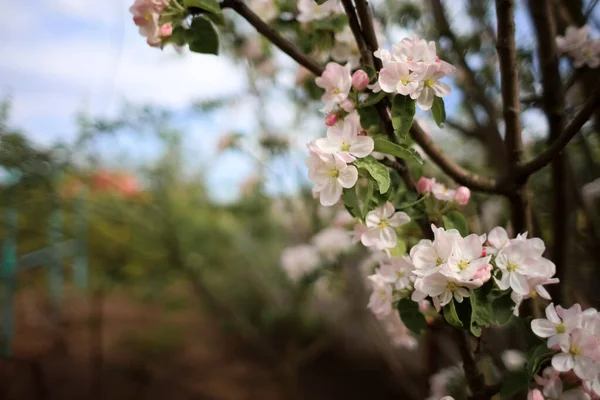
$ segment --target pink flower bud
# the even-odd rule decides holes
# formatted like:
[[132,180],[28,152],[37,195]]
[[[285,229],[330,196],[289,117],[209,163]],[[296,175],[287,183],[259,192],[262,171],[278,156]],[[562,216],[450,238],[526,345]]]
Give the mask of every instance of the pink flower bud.
[[534,389],[528,392],[527,400],[544,400],[544,398],[541,392],[537,389]]
[[340,103],[341,108],[345,111],[349,113],[353,111],[355,109],[355,105],[353,101],[349,99],[346,99]]
[[325,124],[328,126],[334,126],[337,122],[339,119],[339,118],[336,114],[332,113],[331,113],[326,116]]
[[470,196],[470,191],[467,187],[461,186],[456,191],[454,199],[459,205],[465,205],[469,202]]
[[431,179],[425,177],[421,177],[418,182],[417,181],[416,188],[417,192],[423,194],[431,192],[433,183]]
[[358,70],[353,74],[352,79],[352,84],[355,90],[360,91],[366,89],[369,84],[370,79],[369,78],[368,74],[363,70]]
[[490,280],[491,278],[492,264],[488,264],[478,269],[473,276],[472,279],[476,279],[480,280],[485,283],[486,282]]
[[481,256],[482,257],[486,257],[487,253],[487,251],[485,247],[482,247]]
[[172,28],[171,24],[163,24],[160,28],[160,37],[164,37],[162,38],[168,37],[172,35],[173,28]]

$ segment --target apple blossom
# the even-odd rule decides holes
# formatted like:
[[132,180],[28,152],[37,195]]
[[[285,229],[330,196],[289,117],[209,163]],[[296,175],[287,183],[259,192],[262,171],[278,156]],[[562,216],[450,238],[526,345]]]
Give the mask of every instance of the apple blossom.
[[527,400],[545,400],[541,392],[537,389],[534,389],[529,391],[527,396]]
[[432,178],[431,188],[431,192],[436,199],[444,201],[450,201],[454,199],[455,195],[455,190],[448,189],[444,184],[437,182]]
[[481,257],[482,251],[481,238],[475,234],[471,234],[464,238],[458,236],[453,244],[451,252],[447,262],[439,267],[439,272],[447,276],[453,277],[463,281],[473,280],[476,273],[482,270],[481,276],[485,276],[485,271],[487,270],[491,256]]
[[466,298],[470,297],[469,289],[480,287],[483,283],[477,280],[473,281],[469,280],[464,280],[450,276],[437,272],[415,280],[415,289],[422,293],[432,297],[434,305],[437,310],[449,303],[453,298],[460,303]]
[[560,377],[560,373],[550,366],[545,368],[542,372],[542,376],[536,375],[534,378],[535,382],[542,387],[543,394],[548,397],[554,399],[559,397],[563,390],[563,385],[562,381]]
[[360,69],[356,71],[355,71],[353,75],[352,76],[352,84],[355,90],[360,91],[366,89],[369,84],[370,80],[370,79],[366,72]]
[[458,204],[463,206],[469,203],[470,195],[471,195],[470,191],[467,187],[463,186],[462,186],[457,189],[456,190],[455,194],[454,199]]
[[173,28],[171,24],[163,24],[160,28],[159,36],[162,38],[164,38],[168,37],[172,35]]
[[341,196],[343,188],[350,188],[354,186],[358,179],[358,170],[353,165],[348,165],[337,155],[326,154],[322,155],[317,155],[312,153],[306,162],[309,168],[309,178],[315,183],[314,190],[319,193],[320,201],[323,206],[331,206],[337,203]]
[[556,278],[548,278],[544,276],[536,276],[532,277],[528,277],[527,282],[529,289],[529,293],[526,295],[521,295],[513,291],[511,294],[511,299],[515,302],[514,315],[519,317],[519,307],[523,300],[530,298],[534,298],[538,296],[546,300],[551,300],[551,296],[545,288],[544,285],[558,283],[560,279]]
[[331,58],[337,62],[345,62],[352,68],[358,67],[360,64],[360,52],[353,34],[349,25],[345,25],[344,29],[335,35],[335,42],[331,52]]
[[541,258],[541,254],[525,240],[515,240],[507,246],[500,250],[496,255],[495,262],[501,273],[501,279],[495,278],[498,287],[503,290],[510,288],[520,295],[526,295],[530,293],[527,277],[532,276],[541,276],[554,275],[555,266],[548,260]]
[[362,235],[368,231],[368,229],[363,223],[359,221],[355,225],[353,229],[353,233],[352,240],[353,244],[355,244],[361,241],[361,239]]
[[297,281],[301,278],[317,269],[320,263],[320,260],[317,249],[313,246],[309,245],[297,245],[299,246],[290,247],[283,250],[281,257],[281,263],[282,267],[292,281]]
[[351,238],[348,232],[341,228],[332,227],[322,230],[313,237],[312,242],[319,251],[327,260],[331,262],[335,260],[337,256],[352,246]]
[[328,0],[319,5],[313,0],[298,0],[297,5],[299,13],[296,19],[300,22],[305,23],[315,20],[319,20],[341,12],[339,0]]
[[419,80],[420,76],[417,72],[411,72],[405,63],[391,61],[387,63],[385,67],[380,72],[378,82],[382,90],[388,93],[398,93],[405,96],[412,96],[418,89],[420,84]]
[[565,336],[569,335],[574,329],[581,328],[582,320],[581,308],[578,304],[565,311],[564,318],[559,317],[552,302],[546,309],[546,319],[534,319],[531,323],[532,331],[538,336],[544,338],[548,338],[548,348],[559,348],[561,341],[565,340]]
[[423,110],[427,110],[431,109],[435,97],[443,97],[448,96],[451,92],[451,87],[444,83],[438,80],[447,75],[447,71],[438,63],[428,64],[419,74],[418,79],[420,82],[418,87],[410,94],[411,98],[416,100],[418,106]]
[[338,115],[333,113],[329,113],[326,117],[325,121],[325,125],[330,127],[335,125],[338,121],[339,119]]
[[527,359],[524,353],[518,350],[508,349],[501,354],[501,358],[503,363],[509,371],[517,371],[521,369],[526,363]]
[[376,275],[381,276],[382,280],[387,282],[393,285],[394,290],[398,291],[405,290],[410,288],[415,277],[413,273],[414,267],[408,255],[403,257],[395,257],[385,260],[380,263],[380,267],[376,270]]
[[410,332],[404,323],[402,322],[401,317],[398,312],[394,312],[379,320],[391,341],[391,343],[394,347],[412,349],[418,346],[418,342],[414,336]]
[[394,206],[390,202],[386,202],[384,205],[368,213],[365,219],[368,230],[361,237],[361,242],[368,247],[374,247],[379,250],[395,248],[397,242],[397,235],[395,229],[409,222],[410,218],[405,212],[395,212]]
[[347,98],[338,105],[345,111],[349,113],[350,113],[355,110],[356,106],[355,102],[349,98]]
[[561,352],[552,357],[552,365],[557,371],[564,372],[568,371],[572,369],[579,378],[584,379],[593,379],[597,373],[597,369],[592,358],[597,353],[598,343],[597,338],[582,329],[576,329],[569,334],[563,337],[560,343],[560,348]]
[[342,123],[329,127],[327,131],[327,137],[318,139],[315,142],[316,146],[322,151],[328,154],[336,154],[348,164],[356,160],[356,158],[362,158],[367,156],[374,150],[374,142],[372,138],[368,136],[357,135],[362,129],[353,118],[346,118]]
[[393,289],[392,285],[385,280],[380,274],[368,276],[373,288],[373,291],[371,295],[367,307],[379,318],[387,317],[392,311],[392,304],[394,301]]
[[272,0],[248,0],[248,7],[264,21],[268,23],[275,19],[278,15],[277,4]]
[[423,239],[416,245],[411,248],[410,252],[410,256],[415,267],[415,274],[419,276],[425,276],[437,272],[440,266],[448,262],[455,242],[461,238],[460,233],[456,230],[451,229],[447,231],[442,227],[438,228],[432,224],[431,227],[434,234],[434,240]]
[[[325,104],[321,111],[328,112],[337,104],[339,104],[347,98],[352,85],[352,80],[348,66],[342,66],[336,63],[330,62],[326,66],[325,70],[321,76],[315,79],[316,85],[326,90],[320,100]],[[308,0],[313,3],[315,2],[312,0]]]

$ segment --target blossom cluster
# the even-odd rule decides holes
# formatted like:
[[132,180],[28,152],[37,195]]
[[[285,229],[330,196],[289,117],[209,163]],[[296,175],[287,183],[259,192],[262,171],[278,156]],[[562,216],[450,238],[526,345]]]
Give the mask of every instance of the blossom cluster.
[[600,66],[600,39],[591,39],[589,36],[589,29],[587,25],[583,25],[580,29],[573,26],[566,27],[565,36],[559,36],[555,39],[559,53],[566,54],[572,58],[576,68],[580,68],[587,65],[590,68],[596,68]]
[[135,2],[129,11],[133,14],[133,21],[139,27],[139,32],[142,36],[146,37],[148,45],[155,47],[160,47],[164,38],[171,36],[173,27],[170,23],[159,25],[159,16],[169,5],[169,0],[135,0]]
[[416,101],[417,105],[424,110],[431,109],[435,97],[445,97],[451,93],[451,86],[439,81],[440,79],[455,72],[456,68],[444,61],[440,60],[437,54],[436,47],[433,41],[428,42],[415,35],[411,38],[406,38],[392,46],[391,52],[381,48],[374,53],[376,57],[380,58],[383,65],[379,75],[377,84],[372,89],[376,91],[382,90],[388,93],[396,93],[407,96]]
[[[535,376],[536,383],[541,386],[543,395],[552,399],[595,399],[600,398],[600,315],[597,310],[592,308],[583,311],[578,303],[567,309],[551,304],[545,310],[546,318],[534,319],[531,323],[532,331],[538,336],[547,340],[547,347],[558,352],[552,357],[551,366],[544,370],[541,376]],[[563,382],[566,376],[573,372],[581,383],[580,387],[563,392]],[[544,398],[538,394],[538,398]]]
[[455,190],[449,189],[443,184],[436,181],[435,178],[431,178],[421,177],[417,183],[416,188],[417,192],[423,194],[431,193],[436,199],[443,201],[455,201],[460,205],[465,205],[469,202],[471,193],[468,187],[462,186]]

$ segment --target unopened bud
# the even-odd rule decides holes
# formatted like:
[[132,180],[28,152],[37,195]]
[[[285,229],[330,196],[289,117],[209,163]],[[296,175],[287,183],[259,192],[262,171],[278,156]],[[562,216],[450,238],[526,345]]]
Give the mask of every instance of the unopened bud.
[[163,38],[171,36],[172,34],[173,29],[171,24],[163,24],[160,28],[160,34],[159,32],[160,37],[164,37]]
[[467,187],[461,186],[456,191],[454,199],[460,205],[465,205],[469,202],[470,196],[470,191]]
[[331,113],[326,116],[325,124],[330,127],[335,125],[337,122],[339,118],[336,114]]
[[418,193],[423,194],[431,192],[433,183],[431,179],[425,177],[421,177],[417,183],[416,185],[416,189]]
[[363,70],[358,70],[353,74],[352,79],[352,84],[355,90],[360,91],[366,89],[369,84],[370,80],[368,74]]

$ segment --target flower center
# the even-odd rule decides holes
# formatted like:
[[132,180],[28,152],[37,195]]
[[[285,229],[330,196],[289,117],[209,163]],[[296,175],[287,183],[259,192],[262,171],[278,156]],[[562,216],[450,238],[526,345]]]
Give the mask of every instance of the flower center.
[[447,290],[449,290],[451,292],[455,292],[457,288],[456,284],[452,282],[449,282],[447,286]]
[[406,276],[405,275],[402,271],[397,271],[396,274],[397,278],[400,279]]
[[340,147],[341,151],[346,152],[348,152],[350,150],[351,146],[348,142],[344,141],[341,141]]
[[512,272],[516,270],[517,269],[517,265],[514,263],[509,263],[507,266],[507,271]]
[[405,87],[409,82],[409,81],[406,77],[405,79],[401,79],[400,81]]
[[431,79],[427,79],[424,81],[424,85],[427,87],[432,87],[434,85],[435,81]]
[[388,220],[386,219],[381,219],[378,225],[379,228],[384,229],[388,227],[389,225]]
[[569,349],[569,353],[574,356],[578,356],[581,355],[581,349],[575,345],[573,344],[572,343]]
[[332,94],[336,95],[341,93],[340,89],[336,88],[333,88],[332,93]]
[[564,325],[562,322],[556,325],[556,331],[558,334],[562,334],[566,332],[566,330]]
[[144,14],[144,19],[148,21],[152,20],[153,18],[153,14],[151,13],[148,13]]
[[329,178],[338,178],[339,176],[339,170],[335,168],[333,168],[329,170],[327,174]]
[[412,56],[408,56],[407,59],[407,61],[413,61],[414,59],[414,57]]
[[436,258],[436,266],[439,266],[443,264],[444,262],[442,258],[438,256]]
[[530,298],[537,298],[538,295],[536,291],[534,290],[529,293]]
[[462,259],[458,264],[458,268],[462,271],[468,267],[468,261],[464,259]]

